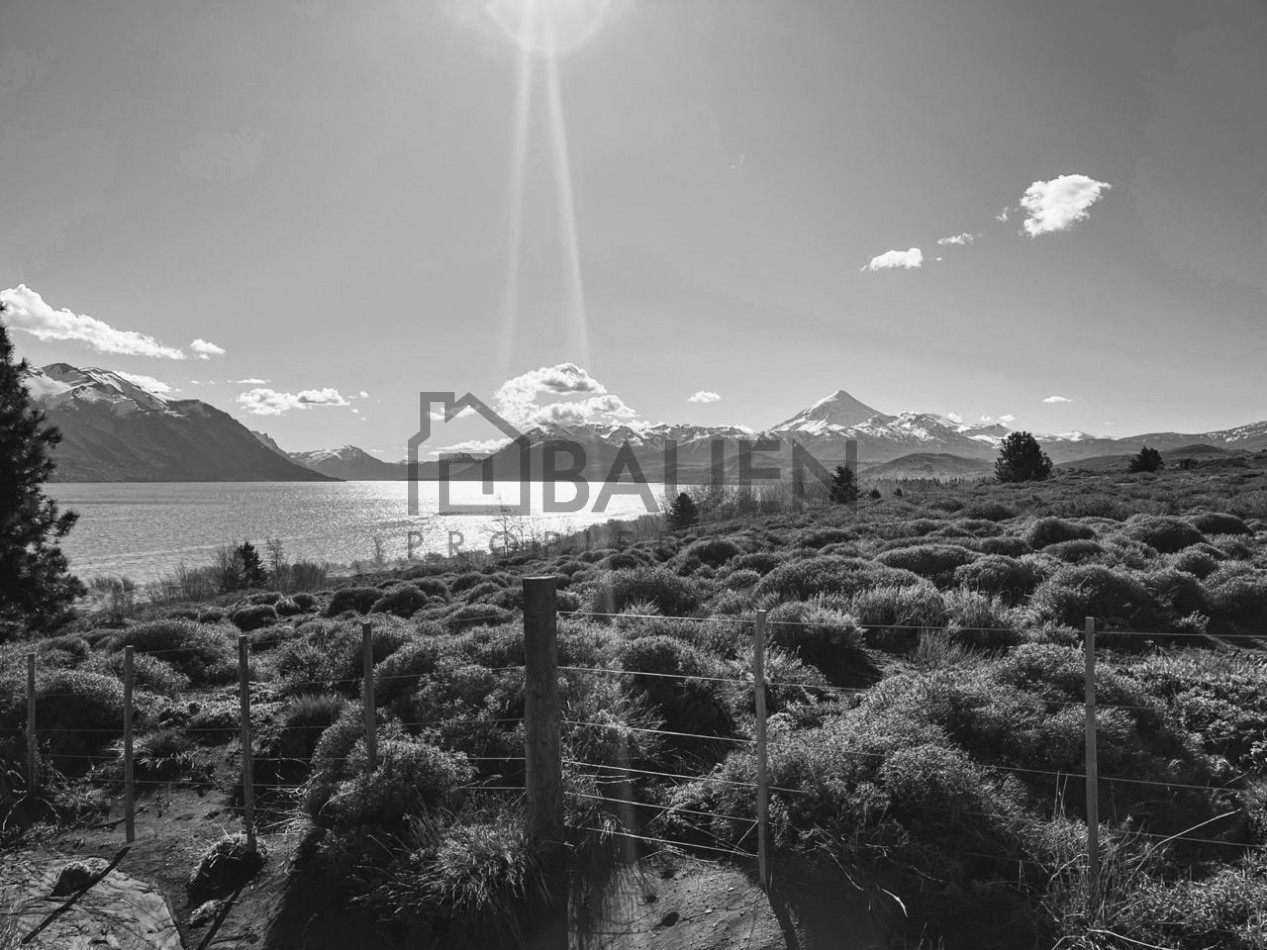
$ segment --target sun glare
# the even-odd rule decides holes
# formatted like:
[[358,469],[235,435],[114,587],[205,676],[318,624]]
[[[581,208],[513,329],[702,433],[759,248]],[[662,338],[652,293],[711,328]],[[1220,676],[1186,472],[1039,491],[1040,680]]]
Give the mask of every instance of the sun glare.
[[610,0],[487,0],[486,13],[502,33],[521,49],[549,56],[565,55],[581,47],[594,37],[602,26],[610,7]]

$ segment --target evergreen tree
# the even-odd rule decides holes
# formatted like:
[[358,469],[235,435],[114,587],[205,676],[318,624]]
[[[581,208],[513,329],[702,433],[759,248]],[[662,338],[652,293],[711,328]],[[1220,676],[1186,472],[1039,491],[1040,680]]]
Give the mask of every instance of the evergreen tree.
[[830,497],[833,502],[843,504],[852,504],[857,501],[859,492],[856,475],[853,470],[843,465],[838,465],[834,470],[830,487]]
[[78,516],[72,512],[59,513],[56,504],[44,495],[42,486],[55,467],[48,453],[62,438],[56,428],[44,424],[45,414],[33,406],[24,380],[30,368],[25,360],[15,363],[13,349],[2,315],[4,308],[0,303],[0,640],[9,631],[46,628],[65,618],[74,599],[86,592],[81,582],[68,572],[67,559],[56,542],[70,531]]
[[1166,466],[1158,450],[1144,445],[1137,455],[1131,458],[1128,465],[1128,473],[1150,473],[1159,471]]
[[1028,432],[1013,432],[1003,440],[995,466],[995,474],[997,481],[1006,483],[1011,482],[1040,481],[1052,477],[1053,467],[1051,460],[1042,450],[1036,439]]
[[698,509],[694,502],[688,494],[682,492],[675,499],[670,507],[667,517],[668,526],[670,530],[677,531],[689,528],[698,523],[699,517]]
[[235,553],[241,564],[241,581],[243,586],[247,588],[256,588],[265,586],[267,578],[259,553],[248,540],[237,548]]

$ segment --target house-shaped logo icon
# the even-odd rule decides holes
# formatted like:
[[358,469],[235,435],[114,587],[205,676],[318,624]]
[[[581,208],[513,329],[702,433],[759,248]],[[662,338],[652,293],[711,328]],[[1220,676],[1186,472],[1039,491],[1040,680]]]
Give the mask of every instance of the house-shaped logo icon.
[[[438,471],[436,477],[439,488],[438,513],[442,515],[526,515],[530,513],[531,495],[529,450],[530,444],[526,436],[483,402],[468,392],[459,399],[454,392],[420,392],[419,431],[408,440],[408,512],[410,516],[420,515],[418,486],[422,468],[419,462],[419,448],[431,438],[432,404],[443,404],[443,422],[450,422],[466,409],[474,410],[518,447],[517,472],[519,495],[517,503],[458,503],[451,500],[450,483],[453,463],[461,463],[467,468],[475,464],[482,465],[482,492],[486,497],[494,493],[494,454],[477,463],[465,454],[441,453],[438,457]],[[502,456],[509,450],[507,446],[495,455]],[[469,475],[462,481],[470,481]]]

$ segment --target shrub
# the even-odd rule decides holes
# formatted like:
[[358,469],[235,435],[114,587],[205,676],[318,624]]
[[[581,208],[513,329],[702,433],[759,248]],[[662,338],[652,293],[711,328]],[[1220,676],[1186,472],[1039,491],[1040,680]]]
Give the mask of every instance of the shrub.
[[325,649],[305,640],[297,640],[283,644],[277,653],[274,669],[277,680],[277,691],[279,696],[288,697],[316,691],[325,691],[333,688],[338,679],[334,657]]
[[1065,566],[1038,586],[1031,599],[1031,606],[1040,620],[1048,620],[1080,628],[1086,617],[1095,617],[1105,625],[1122,629],[1148,630],[1159,622],[1159,609],[1154,598],[1134,574],[1111,569],[1102,565]]
[[[190,679],[175,669],[168,663],[156,657],[145,654],[134,654],[133,663],[134,688],[168,696],[175,696],[190,687]],[[124,675],[125,656],[120,652],[99,657],[87,668],[91,671],[97,671],[123,679]]]
[[1078,539],[1047,545],[1042,550],[1045,555],[1057,558],[1068,563],[1079,563],[1097,558],[1105,554],[1105,548],[1097,541],[1090,539]]
[[889,567],[908,570],[923,577],[945,582],[952,578],[956,569],[977,559],[976,553],[964,547],[946,544],[921,544],[886,551],[876,556],[875,561]]
[[745,590],[753,587],[760,582],[761,576],[757,571],[744,569],[732,572],[724,580],[724,586],[730,590]]
[[820,602],[805,602],[794,601],[780,603],[769,614],[769,645],[782,650],[821,671],[832,685],[841,686],[867,685],[877,678],[875,667],[863,648],[862,630],[852,616],[825,606]]
[[267,626],[275,624],[279,618],[278,613],[274,606],[268,603],[240,608],[230,615],[231,622],[241,631],[248,632]]
[[300,592],[292,595],[290,599],[304,612],[308,612],[314,609],[317,604],[316,598],[313,594],[306,592]]
[[248,605],[265,605],[274,606],[282,599],[282,595],[278,592],[263,592],[250,595],[247,599]]
[[476,626],[493,626],[509,623],[513,616],[509,610],[486,603],[465,604],[448,615],[447,621],[450,628],[457,630],[467,629]]
[[[665,636],[648,636],[626,643],[617,655],[621,667],[632,675],[633,688],[645,694],[664,718],[666,728],[671,731],[709,736],[728,735],[733,727],[724,684],[710,680],[680,677],[721,677],[725,670],[700,651],[678,639]],[[674,744],[690,746],[696,744],[685,739]]]
[[438,577],[420,577],[412,580],[415,587],[421,592],[429,597],[445,600],[451,599],[451,593],[448,585]]
[[459,787],[474,779],[475,771],[462,753],[445,751],[424,741],[402,738],[385,738],[378,743],[376,768],[367,776],[364,742],[359,740],[353,747],[344,773],[352,776],[339,782],[321,810],[312,817],[321,824],[338,829],[372,826],[388,828],[398,825],[407,814],[423,812],[442,803]]
[[1221,567],[1206,579],[1205,585],[1208,592],[1211,615],[1237,621],[1247,621],[1267,615],[1267,572],[1240,565],[1229,565]]
[[336,590],[324,612],[324,617],[336,617],[347,611],[353,611],[363,614],[367,613],[380,598],[381,593],[376,587],[346,587]]
[[995,649],[1013,646],[1023,639],[1013,623],[1013,611],[1004,597],[961,588],[945,593],[944,600],[948,616],[947,631],[955,641],[971,647],[983,649]]
[[264,864],[266,849],[250,850],[247,837],[243,832],[224,836],[205,852],[188,880],[186,888],[190,906],[196,906],[212,898],[226,897],[251,879]]
[[930,583],[924,581],[914,585],[904,586],[888,585],[857,592],[852,599],[852,613],[866,629],[866,642],[880,649],[903,650],[916,646],[920,629],[945,627],[948,617],[945,601],[939,591]]
[[1007,506],[999,502],[990,500],[974,500],[965,505],[961,512],[964,517],[997,522],[1007,520],[1016,516],[1016,512]]
[[1189,523],[1177,517],[1154,515],[1132,515],[1119,531],[1121,536],[1147,544],[1162,553],[1174,553],[1205,540],[1204,535]]
[[1026,531],[1024,538],[1033,549],[1041,549],[1060,542],[1094,538],[1095,533],[1090,527],[1070,522],[1058,518],[1050,517],[1035,520]]
[[732,571],[747,570],[753,570],[762,575],[767,574],[785,561],[781,556],[766,550],[740,555],[730,561],[729,566]]
[[124,646],[131,645],[139,653],[156,654],[178,671],[188,677],[192,685],[199,686],[231,682],[236,675],[236,651],[231,629],[212,627],[182,620],[158,620],[127,628],[111,638],[109,649],[121,652]]
[[1168,556],[1168,563],[1176,569],[1193,575],[1199,579],[1203,580],[1215,572],[1219,565],[1219,560],[1204,551],[1193,548],[1188,548],[1175,554]]
[[218,745],[230,741],[239,735],[241,730],[241,711],[238,701],[225,700],[213,702],[200,706],[191,706],[192,713],[185,725],[185,730],[194,742],[203,745]]
[[592,595],[591,608],[594,612],[618,613],[632,603],[653,602],[664,615],[686,616],[694,614],[702,604],[703,598],[697,582],[681,577],[663,567],[616,571],[606,576]]
[[835,527],[837,528],[822,528],[809,531],[797,538],[797,543],[802,547],[814,549],[820,549],[830,544],[855,541],[857,536],[854,532],[848,529]]
[[880,585],[920,584],[921,578],[911,572],[886,566],[860,558],[851,558],[832,555],[821,555],[816,557],[785,563],[764,577],[753,593],[758,597],[770,596],[786,600],[808,600],[819,594],[834,594],[848,597],[858,591]]
[[998,555],[1016,558],[1020,557],[1033,551],[1033,547],[1023,538],[1012,536],[985,537],[973,543],[974,547],[982,553],[989,555]]
[[1053,471],[1053,465],[1047,454],[1043,452],[1037,440],[1028,432],[1012,432],[1001,443],[994,470],[997,481],[1001,483],[1008,483],[1045,480],[1050,477]]
[[277,614],[281,617],[288,617],[295,616],[305,613],[304,609],[292,598],[283,598],[274,605]]
[[445,654],[445,645],[435,639],[413,639],[387,657],[374,669],[374,692],[376,705],[387,706],[402,696],[406,696],[416,689],[421,678],[434,672],[440,659]]
[[371,609],[372,613],[389,613],[402,618],[409,618],[420,609],[427,605],[428,599],[415,585],[407,584],[395,588],[382,596],[374,603]]
[[1190,519],[1191,524],[1199,531],[1208,535],[1253,535],[1253,532],[1243,519],[1231,514],[1210,512],[1196,515]]
[[1171,567],[1165,567],[1143,574],[1142,580],[1145,587],[1159,603],[1176,618],[1196,613],[1208,613],[1210,608],[1208,596],[1200,581],[1190,574]]
[[953,580],[956,585],[963,586],[987,595],[1000,595],[1012,604],[1019,604],[1037,585],[1041,579],[1033,565],[1010,557],[999,555],[991,555],[961,566],[954,571]]
[[701,539],[689,545],[684,551],[682,556],[687,557],[695,556],[703,563],[713,567],[718,567],[735,557],[743,553],[743,548],[728,537]]

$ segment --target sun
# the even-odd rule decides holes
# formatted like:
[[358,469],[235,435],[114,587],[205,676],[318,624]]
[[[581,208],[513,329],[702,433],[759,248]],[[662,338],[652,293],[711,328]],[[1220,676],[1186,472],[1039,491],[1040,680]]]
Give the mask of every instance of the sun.
[[551,57],[567,55],[587,44],[601,29],[611,7],[611,0],[486,0],[485,9],[488,16],[502,34],[522,50]]

